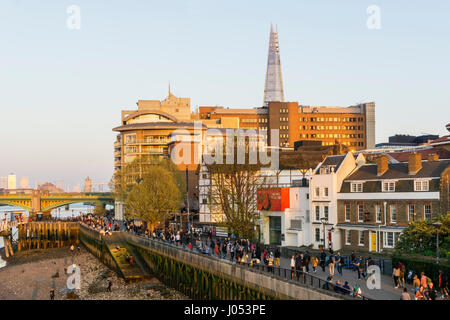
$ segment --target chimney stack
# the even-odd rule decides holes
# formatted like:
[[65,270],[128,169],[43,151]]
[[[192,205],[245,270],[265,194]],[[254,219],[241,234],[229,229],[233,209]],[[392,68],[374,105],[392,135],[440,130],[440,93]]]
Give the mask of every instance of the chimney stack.
[[376,159],[377,167],[377,176],[380,176],[384,174],[388,169],[388,156],[386,155],[382,155]]
[[408,171],[409,175],[415,175],[422,167],[422,158],[421,154],[415,153],[417,152],[413,152],[409,154],[408,163]]
[[439,161],[439,158],[438,154],[429,154],[427,158],[428,161],[431,162]]

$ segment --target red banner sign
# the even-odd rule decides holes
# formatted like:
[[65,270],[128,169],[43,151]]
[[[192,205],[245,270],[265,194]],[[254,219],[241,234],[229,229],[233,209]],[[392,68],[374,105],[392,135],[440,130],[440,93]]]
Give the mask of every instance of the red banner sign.
[[257,209],[263,211],[284,211],[285,209],[290,207],[289,188],[273,188],[269,189],[262,189],[258,190],[257,195]]

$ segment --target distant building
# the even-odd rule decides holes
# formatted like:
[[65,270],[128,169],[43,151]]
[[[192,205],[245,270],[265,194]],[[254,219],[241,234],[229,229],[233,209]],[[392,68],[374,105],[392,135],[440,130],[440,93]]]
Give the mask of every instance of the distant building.
[[92,192],[92,181],[88,176],[85,180],[84,191],[85,192]]
[[40,192],[44,192],[46,191],[50,193],[62,193],[65,191],[63,190],[58,188],[53,184],[49,182],[47,182],[40,185],[39,185],[38,189]]
[[17,178],[15,174],[12,174],[8,175],[8,189],[17,189]]
[[76,193],[77,193],[81,192],[81,188],[80,184],[76,184],[73,188],[73,192]]
[[8,187],[8,177],[0,177],[0,189],[7,189]]
[[440,137],[437,135],[425,135],[417,136],[405,135],[401,135],[397,134],[389,137],[389,142],[381,143],[376,144],[376,148],[383,148],[383,149],[407,147],[419,146],[420,145],[427,144],[432,141]]
[[66,187],[66,192],[69,193],[71,192],[71,188],[70,184],[67,184]]
[[20,189],[28,189],[29,187],[29,181],[28,177],[24,176],[20,178],[20,182],[19,183]]

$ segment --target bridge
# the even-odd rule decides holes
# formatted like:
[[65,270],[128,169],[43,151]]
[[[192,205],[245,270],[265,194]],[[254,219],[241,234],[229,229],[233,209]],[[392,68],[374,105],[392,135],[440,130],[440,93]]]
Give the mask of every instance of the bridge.
[[76,203],[82,203],[86,202],[93,203],[103,203],[101,204],[109,203],[113,205],[114,201],[111,193],[54,193],[44,192],[42,193],[37,190],[32,190],[32,193],[22,194],[0,194],[0,205],[8,205],[18,207],[26,210],[33,214],[40,213],[49,214],[51,210],[63,206]]

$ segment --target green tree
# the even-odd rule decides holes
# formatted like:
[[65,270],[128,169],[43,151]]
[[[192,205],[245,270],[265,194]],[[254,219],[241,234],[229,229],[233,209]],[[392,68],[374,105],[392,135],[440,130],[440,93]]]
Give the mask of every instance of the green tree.
[[103,204],[101,203],[99,203],[95,205],[93,213],[95,214],[93,215],[100,216],[105,216],[106,214],[106,210]]
[[[433,221],[421,220],[410,222],[401,234],[396,245],[396,250],[402,253],[418,253],[422,254],[426,251],[435,251],[436,247],[436,240],[437,232],[439,232],[439,236],[440,248],[443,250],[450,251],[450,247],[448,247],[449,241],[448,239],[450,230],[450,213],[443,214]],[[438,229],[431,224],[437,221],[441,222],[442,226]]]
[[147,174],[150,169],[155,166],[165,168],[173,175],[176,184],[183,196],[185,192],[185,178],[182,172],[180,172],[173,162],[165,158],[158,156],[145,155],[137,158],[120,169],[115,172],[110,182],[110,188],[114,198],[117,201],[125,202],[129,193],[136,184],[142,181],[143,177]]
[[179,209],[183,198],[175,175],[166,167],[160,165],[149,167],[142,176],[140,181],[132,186],[125,199],[125,215],[129,218],[139,219],[147,223],[148,227],[151,231],[160,223],[166,219],[170,218]]

